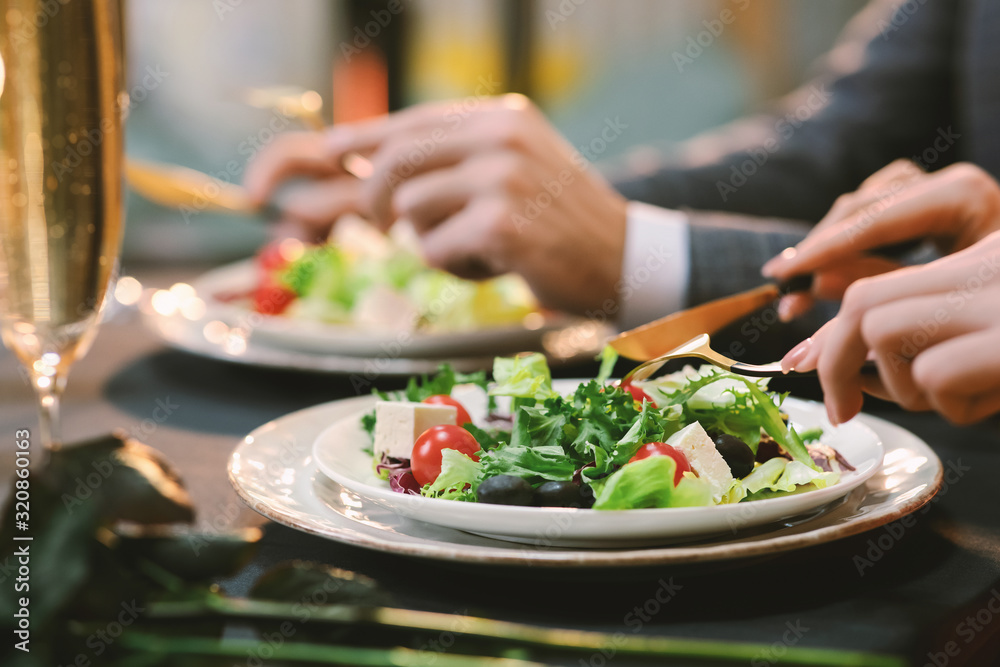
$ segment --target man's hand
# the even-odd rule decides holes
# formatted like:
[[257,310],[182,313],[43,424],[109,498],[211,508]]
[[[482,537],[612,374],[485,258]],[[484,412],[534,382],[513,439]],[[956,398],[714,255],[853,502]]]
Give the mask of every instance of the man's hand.
[[[847,289],[839,314],[815,335],[797,346],[782,361],[783,369],[801,371],[818,370],[830,419],[834,424],[849,420],[861,410],[862,391],[891,400],[910,410],[934,409],[956,425],[974,422],[1000,410],[1000,231],[959,252],[922,266],[911,267],[855,282]],[[877,378],[861,376],[860,369],[867,358],[875,359],[879,373]]]
[[[626,222],[626,203],[551,126],[542,114],[524,96],[510,95],[480,101],[473,112],[457,103],[438,103],[416,106],[383,118],[329,129],[323,149],[281,146],[277,142],[260,155],[246,182],[255,195],[266,198],[276,183],[290,174],[309,175],[322,179],[314,185],[308,201],[329,203],[326,215],[322,205],[307,207],[312,221],[330,225],[348,205],[386,229],[398,219],[408,219],[419,233],[425,259],[432,265],[468,278],[481,278],[513,271],[522,275],[546,306],[580,312],[598,307],[616,297],[614,285],[620,277]],[[325,189],[344,182],[341,160],[352,151],[370,158],[375,171],[371,177],[352,186],[341,185],[324,200]]]
[[795,294],[785,297],[779,306],[779,314],[787,321],[811,308],[813,298],[839,299],[850,284],[860,278],[886,272],[899,267],[897,263],[869,254],[883,246],[915,239],[934,239],[944,252],[953,252],[967,247],[1000,228],[1000,186],[982,169],[967,163],[953,165],[932,174],[926,174],[910,161],[896,161],[872,176],[855,192],[840,197],[827,215],[799,245],[784,252],[763,266],[763,274],[779,279],[787,279],[795,275],[814,274],[814,285],[811,295]]

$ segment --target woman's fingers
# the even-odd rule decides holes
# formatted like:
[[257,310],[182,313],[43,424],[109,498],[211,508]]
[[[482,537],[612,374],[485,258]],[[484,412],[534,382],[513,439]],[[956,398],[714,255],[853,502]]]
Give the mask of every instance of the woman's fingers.
[[978,240],[1000,225],[1000,189],[990,176],[977,167],[961,164],[951,166],[933,174],[911,181],[899,191],[810,235],[791,252],[785,252],[764,265],[765,274],[783,278],[813,271],[855,255],[887,245],[917,238],[948,237],[955,240],[954,246],[962,248]]
[[931,406],[951,422],[958,424],[967,424],[980,420],[1000,409],[1000,348],[996,345],[1000,337],[1000,328],[994,327],[954,338],[934,346],[915,359],[913,371],[915,380],[927,397]]
[[860,279],[890,272],[899,269],[901,265],[897,262],[877,257],[864,256],[848,260],[836,266],[815,273],[810,293],[792,293],[785,296],[779,301],[778,314],[780,321],[788,322],[806,313],[814,304],[816,299],[833,300],[840,300],[849,286]]

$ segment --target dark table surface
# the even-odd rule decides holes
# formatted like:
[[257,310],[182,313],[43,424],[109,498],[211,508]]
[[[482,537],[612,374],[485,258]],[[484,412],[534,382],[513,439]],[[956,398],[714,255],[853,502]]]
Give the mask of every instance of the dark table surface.
[[[260,572],[275,563],[291,559],[318,561],[370,575],[391,591],[400,606],[601,631],[748,641],[774,645],[774,654],[763,654],[755,664],[769,664],[787,642],[803,646],[854,648],[903,654],[917,665],[992,665],[1000,653],[1000,535],[1000,430],[996,421],[955,429],[933,414],[910,414],[873,402],[868,411],[913,431],[931,445],[952,475],[932,504],[909,526],[894,524],[832,543],[751,562],[729,562],[718,566],[562,571],[466,566],[407,558],[346,546],[272,524],[243,506],[226,479],[228,455],[242,436],[266,421],[314,404],[356,395],[347,377],[259,369],[222,363],[167,349],[142,327],[135,312],[124,312],[105,324],[90,353],[72,371],[63,410],[65,440],[81,439],[121,427],[162,451],[181,471],[198,510],[200,528],[223,531],[238,526],[263,526],[267,529],[257,557],[241,574],[222,583],[231,594],[244,594]],[[0,435],[0,459],[5,472],[13,460],[13,432],[22,428],[35,428],[34,400],[11,354],[0,352]],[[140,270],[145,285],[165,286],[196,273],[193,269]],[[677,594],[653,614],[636,614],[664,583],[673,583]],[[595,655],[571,665],[634,664],[621,657]],[[805,380],[789,387],[797,394],[816,397],[816,386]],[[564,376],[593,374],[593,366],[560,369]],[[159,422],[164,404],[175,407]]]

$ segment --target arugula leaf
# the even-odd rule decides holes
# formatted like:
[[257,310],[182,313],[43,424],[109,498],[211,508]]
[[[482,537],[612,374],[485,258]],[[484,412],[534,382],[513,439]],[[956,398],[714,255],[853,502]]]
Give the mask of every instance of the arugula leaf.
[[456,385],[469,383],[478,385],[485,390],[487,386],[486,373],[481,371],[469,374],[457,373],[450,364],[442,364],[436,374],[430,377],[424,375],[419,378],[411,377],[404,392],[405,400],[413,402],[421,402],[428,397],[441,394],[450,395]]
[[566,450],[560,444],[534,444],[529,433],[529,417],[524,417],[526,408],[521,407],[515,418],[511,444],[482,453],[480,459],[485,477],[506,474],[522,477],[533,483],[544,480],[563,481],[572,479],[575,470],[580,467],[576,461],[568,455]]
[[588,453],[588,443],[610,450],[621,435],[623,427],[618,416],[619,412],[611,407],[616,403],[627,405],[629,416],[625,418],[631,422],[636,414],[630,393],[626,399],[625,393],[618,389],[601,387],[595,380],[579,386],[574,395],[573,406],[577,408],[574,417],[575,436],[569,445],[580,454]]
[[797,461],[816,471],[821,471],[811,457],[802,440],[793,428],[786,427],[778,408],[770,398],[752,381],[740,376],[736,376],[743,380],[754,399],[762,420],[762,428]]
[[618,353],[609,345],[605,345],[601,352],[595,359],[600,362],[600,367],[595,380],[598,384],[605,384],[610,377],[614,369],[616,363],[619,357]]
[[644,402],[642,411],[626,433],[616,442],[611,452],[610,463],[614,465],[623,465],[628,462],[643,445],[652,442],[665,442],[667,438],[683,426],[680,422],[679,414],[669,410],[661,411],[655,408],[650,403]]

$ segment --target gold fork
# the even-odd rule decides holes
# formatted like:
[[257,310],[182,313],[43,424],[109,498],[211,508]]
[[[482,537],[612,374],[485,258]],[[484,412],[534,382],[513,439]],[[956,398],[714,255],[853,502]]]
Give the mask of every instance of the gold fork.
[[[724,370],[741,375],[755,377],[772,377],[784,374],[779,361],[761,365],[736,361],[712,349],[709,334],[700,334],[667,353],[643,363],[633,369],[622,379],[621,384],[626,385],[633,381],[641,381],[650,377],[670,360],[684,358],[698,358]],[[867,360],[860,371],[865,375],[877,373],[877,368],[873,362]],[[788,374],[807,375],[814,375],[816,371],[800,372],[792,370]]]

